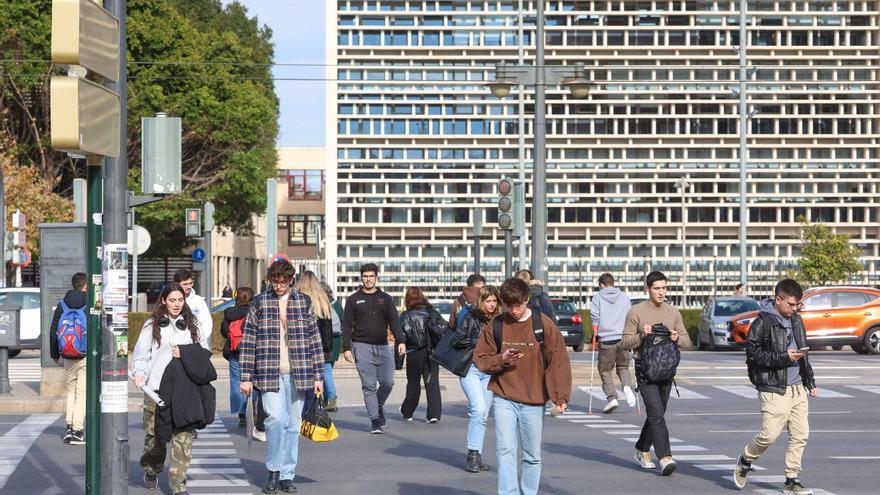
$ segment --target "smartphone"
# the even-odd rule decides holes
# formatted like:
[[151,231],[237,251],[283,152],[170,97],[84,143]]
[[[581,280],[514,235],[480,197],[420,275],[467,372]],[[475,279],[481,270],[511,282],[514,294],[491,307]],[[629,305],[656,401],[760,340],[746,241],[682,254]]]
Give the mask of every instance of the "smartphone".
[[518,348],[509,348],[510,353],[514,355],[522,354],[522,350],[521,352]]
[[809,347],[802,347],[798,349],[798,352],[802,353],[806,353],[809,349]]

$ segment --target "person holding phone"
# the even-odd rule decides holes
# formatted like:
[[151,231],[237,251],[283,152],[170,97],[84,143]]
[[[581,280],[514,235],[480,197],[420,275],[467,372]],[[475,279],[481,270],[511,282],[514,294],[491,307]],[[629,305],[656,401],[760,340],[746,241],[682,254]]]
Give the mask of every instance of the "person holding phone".
[[807,396],[816,397],[818,392],[807,352],[806,336],[802,319],[797,313],[803,294],[802,288],[795,280],[785,279],[776,284],[774,298],[761,301],[759,315],[751,324],[746,347],[746,359],[750,381],[757,387],[761,406],[762,428],[745,448],[739,457],[734,472],[734,482],[739,489],[745,487],[752,464],[777,440],[783,429],[789,430],[789,440],[785,460],[785,481],[783,493],[787,495],[808,495],[814,493],[799,481],[798,476],[801,470],[801,461],[809,433]]

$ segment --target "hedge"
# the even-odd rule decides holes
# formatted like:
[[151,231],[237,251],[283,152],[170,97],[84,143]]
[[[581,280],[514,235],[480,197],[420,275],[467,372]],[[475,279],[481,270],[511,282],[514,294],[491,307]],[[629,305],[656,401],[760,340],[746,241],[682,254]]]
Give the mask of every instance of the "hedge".
[[[697,337],[697,332],[700,316],[700,309],[680,309],[680,311],[684,325],[688,332],[692,343],[694,344],[694,348],[696,347]],[[589,310],[583,309],[585,310],[580,310],[581,316],[584,323],[584,341],[586,344],[590,344],[592,340],[592,330]]]
[[[133,312],[129,312],[129,353],[133,352],[134,347],[144,323],[151,313]],[[212,314],[213,323],[212,342],[212,351],[216,354],[222,353],[224,340],[219,331],[223,318],[223,313],[220,312]]]

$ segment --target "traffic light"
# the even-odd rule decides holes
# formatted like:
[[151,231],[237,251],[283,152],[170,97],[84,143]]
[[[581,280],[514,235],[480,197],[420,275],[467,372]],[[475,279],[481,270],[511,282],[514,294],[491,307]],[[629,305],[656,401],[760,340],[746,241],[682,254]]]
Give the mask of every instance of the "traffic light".
[[188,208],[186,211],[185,235],[188,237],[201,237],[201,209],[197,208]]
[[514,183],[511,179],[503,178],[498,183],[497,189],[499,194],[498,207],[498,225],[501,230],[513,230],[515,226],[514,201]]

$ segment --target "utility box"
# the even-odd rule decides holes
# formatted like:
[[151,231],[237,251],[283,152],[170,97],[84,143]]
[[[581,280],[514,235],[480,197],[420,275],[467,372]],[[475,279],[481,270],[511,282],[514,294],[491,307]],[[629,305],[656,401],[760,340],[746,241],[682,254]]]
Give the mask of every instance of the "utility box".
[[154,117],[142,117],[142,193],[147,194],[179,194],[181,190],[181,132],[182,126],[180,117],[169,117],[160,112]]
[[0,305],[0,347],[18,347],[20,338],[20,305]]

